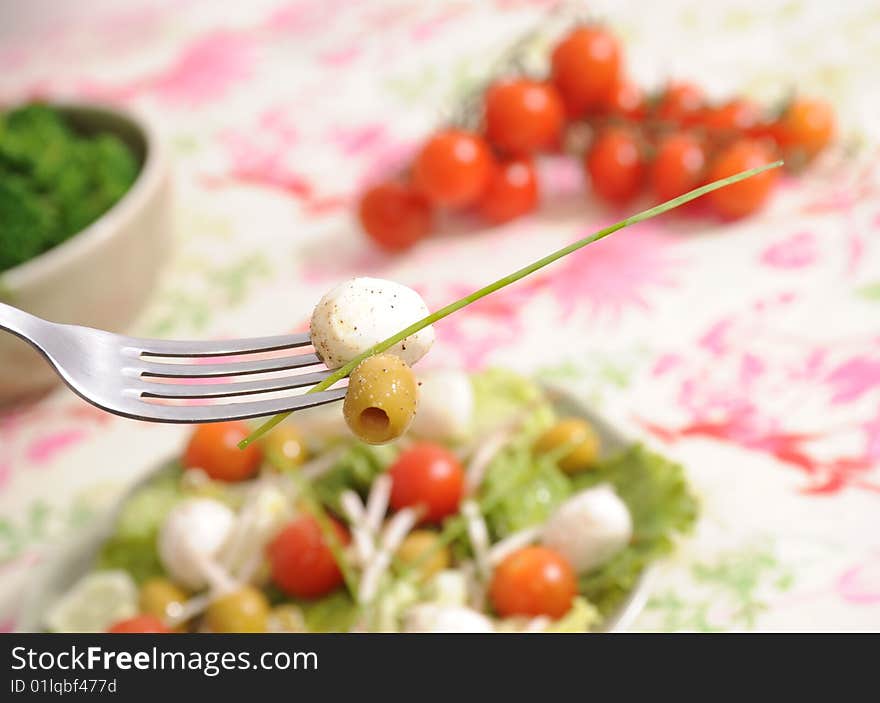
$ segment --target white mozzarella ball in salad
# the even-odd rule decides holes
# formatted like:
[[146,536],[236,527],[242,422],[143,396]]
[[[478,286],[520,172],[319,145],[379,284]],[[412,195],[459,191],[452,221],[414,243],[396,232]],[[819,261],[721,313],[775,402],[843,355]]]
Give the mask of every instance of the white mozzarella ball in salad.
[[228,539],[236,521],[234,512],[223,503],[209,498],[188,498],[175,506],[168,514],[159,532],[157,548],[160,561],[172,579],[181,585],[192,590],[199,590],[207,584],[202,564],[214,560]]
[[475,401],[473,385],[469,376],[466,372],[456,369],[435,369],[419,375],[419,409],[409,429],[415,435],[424,439],[455,442],[467,438],[472,432],[474,423]]
[[580,492],[569,498],[557,507],[542,529],[541,542],[546,546],[556,550],[566,558],[578,573],[587,572],[604,564],[618,552],[627,546],[632,536],[633,526],[631,515],[626,505],[609,484],[604,484]]
[[[337,369],[380,342],[428,315],[429,311],[421,296],[414,290],[396,282],[370,277],[360,277],[343,282],[331,290],[320,300],[313,313],[310,327],[311,339],[317,353],[329,369]],[[434,329],[429,326],[392,346],[388,351],[410,365],[420,360],[429,350],[435,339]]]
[[489,633],[495,631],[491,620],[480,612],[467,607],[456,605],[445,605],[433,603],[425,603],[410,608],[405,617],[405,632],[459,633]]

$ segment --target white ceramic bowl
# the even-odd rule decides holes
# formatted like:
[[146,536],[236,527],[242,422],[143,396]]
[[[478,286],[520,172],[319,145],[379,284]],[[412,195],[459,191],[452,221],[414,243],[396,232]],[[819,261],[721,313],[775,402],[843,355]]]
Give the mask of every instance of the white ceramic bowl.
[[[23,310],[55,322],[75,324],[120,332],[132,323],[147,301],[169,249],[171,206],[169,164],[162,145],[148,122],[115,108],[80,105],[58,105],[74,127],[84,132],[103,131],[115,134],[133,150],[141,163],[141,169],[132,187],[114,206],[96,221],[61,244],[33,259],[0,274],[0,299]],[[0,406],[39,394],[58,383],[57,377],[43,358],[26,343],[10,334],[0,334]]]
[[[158,466],[131,488],[115,507],[76,537],[52,550],[33,576],[18,625],[19,632],[40,632],[43,628],[43,620],[50,607],[93,567],[101,546],[112,532],[124,500],[168,464]],[[632,442],[625,435],[594,412],[581,401],[565,391],[547,387],[548,392],[561,415],[585,417],[598,431],[604,453],[615,453]],[[648,598],[653,571],[650,566],[645,569],[625,601],[604,623],[605,632],[621,632],[628,628],[643,608]]]

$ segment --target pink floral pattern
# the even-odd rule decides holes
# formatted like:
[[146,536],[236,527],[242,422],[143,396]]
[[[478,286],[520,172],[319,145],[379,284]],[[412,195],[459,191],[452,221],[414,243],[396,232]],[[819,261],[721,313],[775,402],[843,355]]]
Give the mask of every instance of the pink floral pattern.
[[789,237],[770,246],[761,254],[761,261],[768,266],[785,269],[798,269],[810,266],[817,260],[816,241],[812,233],[802,232]]
[[122,84],[111,85],[84,80],[80,85],[80,92],[86,97],[102,100],[119,101],[131,100],[144,94],[148,94],[165,104],[183,108],[199,106],[224,97],[233,86],[247,79],[252,69],[254,46],[251,39],[235,33],[220,31],[200,37],[184,48],[169,66],[157,72],[134,78]]
[[880,558],[875,558],[869,562],[850,568],[840,576],[837,585],[840,596],[845,600],[860,605],[875,605],[880,603]]
[[[850,486],[880,493],[880,477],[875,469],[877,460],[874,409],[870,406],[853,407],[867,395],[880,399],[880,338],[868,336],[842,344],[811,344],[779,331],[779,321],[801,302],[796,296],[784,294],[767,301],[758,301],[740,315],[725,317],[712,325],[685,354],[665,354],[656,360],[652,377],[663,384],[684,421],[673,425],[643,418],[644,426],[660,438],[669,441],[698,436],[729,442],[767,454],[808,474],[807,491],[819,493],[836,492]],[[827,443],[838,436],[846,436],[857,447],[828,454]],[[820,410],[826,418],[835,418],[820,429],[802,409]]]
[[[673,253],[674,240],[662,232],[657,225],[645,223],[623,233],[600,241],[571,255],[560,263],[558,267],[541,275],[539,287],[548,289],[556,299],[564,319],[569,319],[576,311],[585,309],[592,314],[608,313],[616,318],[629,308],[639,308],[645,311],[651,308],[651,297],[658,287],[670,287],[676,284],[676,271],[682,264],[682,259]],[[580,236],[587,236],[590,232],[583,232]]]

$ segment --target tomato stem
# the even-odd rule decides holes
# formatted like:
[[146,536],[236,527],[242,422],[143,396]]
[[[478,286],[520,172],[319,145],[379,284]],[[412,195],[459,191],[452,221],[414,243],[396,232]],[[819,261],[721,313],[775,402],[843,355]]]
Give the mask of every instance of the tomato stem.
[[[726,178],[715,181],[624,219],[560,249],[434,312],[367,350],[336,370],[325,379],[310,389],[308,393],[320,392],[327,389],[350,374],[362,361],[374,355],[384,352],[407,337],[494,292],[513,283],[562,258],[617,231],[660,215],[711,192],[783,165],[782,159],[777,161],[738,173]],[[242,449],[271,430],[292,414],[292,411],[273,416],[237,445]]]

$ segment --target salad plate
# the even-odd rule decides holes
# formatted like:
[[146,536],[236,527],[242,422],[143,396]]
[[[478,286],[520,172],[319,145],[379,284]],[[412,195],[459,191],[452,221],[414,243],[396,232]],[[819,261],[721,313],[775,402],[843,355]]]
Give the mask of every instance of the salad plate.
[[[139,493],[169,466],[165,463],[150,471],[130,488],[114,507],[65,543],[51,550],[35,572],[19,623],[19,630],[24,632],[45,631],[47,627],[47,613],[100,564],[100,568],[107,568],[101,563],[102,551],[112,537],[128,500]],[[594,428],[599,439],[602,457],[612,457],[638,446],[636,442],[569,391],[554,385],[541,384],[540,390],[557,417],[582,418]],[[613,608],[603,611],[601,621],[590,629],[605,632],[618,632],[628,630],[648,599],[654,568],[655,556],[661,556],[661,551],[644,558],[639,557],[639,568],[632,571],[634,575],[626,578],[623,594],[615,598]],[[687,528],[695,515],[695,503],[684,508],[691,511],[686,525],[677,525],[671,532],[681,532]],[[675,479],[679,487],[684,485],[683,474]],[[680,467],[668,462],[673,471],[680,472]],[[688,493],[686,500],[693,500]],[[663,539],[671,543],[664,534]]]

